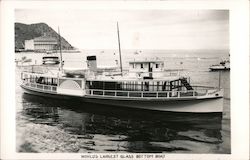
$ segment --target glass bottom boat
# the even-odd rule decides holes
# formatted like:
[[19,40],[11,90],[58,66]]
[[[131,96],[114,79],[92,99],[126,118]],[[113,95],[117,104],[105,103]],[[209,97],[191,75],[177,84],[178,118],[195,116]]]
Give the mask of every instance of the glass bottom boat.
[[[112,76],[94,75],[90,76],[89,71],[85,72],[84,76],[78,77],[68,77],[64,74],[58,74],[58,72],[46,71],[41,71],[41,67],[38,66],[36,70],[33,66],[31,71],[23,71],[21,76],[23,81],[21,86],[25,91],[27,93],[42,96],[46,96],[67,99],[79,99],[88,102],[108,105],[118,107],[118,106],[125,107],[174,112],[205,113],[223,113],[223,89],[214,87],[194,86],[191,85],[188,77],[176,75],[171,75],[163,77],[152,77],[152,73],[148,73],[151,77],[143,76],[140,72],[140,77],[122,76]],[[39,67],[40,72],[37,71]]]

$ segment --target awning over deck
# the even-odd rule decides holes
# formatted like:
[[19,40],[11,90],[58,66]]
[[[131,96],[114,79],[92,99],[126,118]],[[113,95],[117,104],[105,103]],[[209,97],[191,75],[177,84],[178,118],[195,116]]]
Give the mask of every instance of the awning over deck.
[[177,80],[183,77],[179,76],[174,76],[164,77],[151,79],[147,79],[132,77],[127,77],[117,76],[113,76],[107,77],[109,76],[102,76],[104,77],[100,76],[101,77],[96,76],[98,77],[92,78],[94,77],[85,79],[88,81],[97,81],[114,82],[121,82],[134,81],[132,82],[136,81],[140,82],[141,81],[155,81],[153,82],[162,81],[172,81]]

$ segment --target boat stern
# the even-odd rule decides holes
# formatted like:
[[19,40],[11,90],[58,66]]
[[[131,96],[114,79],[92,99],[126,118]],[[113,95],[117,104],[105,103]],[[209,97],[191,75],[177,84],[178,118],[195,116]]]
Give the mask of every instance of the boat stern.
[[223,97],[224,95],[224,90],[221,88],[218,89],[208,90],[206,95],[205,96],[209,98],[209,97],[214,98],[219,97]]
[[221,88],[218,89],[208,90],[206,94],[207,95],[201,96],[196,98],[199,99],[203,99],[205,100],[202,108],[205,108],[205,112],[223,112],[223,108],[224,98],[223,99],[224,94],[224,90]]

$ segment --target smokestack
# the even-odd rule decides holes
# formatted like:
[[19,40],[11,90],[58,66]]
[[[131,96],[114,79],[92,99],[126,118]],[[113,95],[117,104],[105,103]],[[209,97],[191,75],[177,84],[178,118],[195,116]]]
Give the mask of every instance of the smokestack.
[[88,67],[90,71],[96,71],[97,69],[96,56],[87,56],[87,67]]

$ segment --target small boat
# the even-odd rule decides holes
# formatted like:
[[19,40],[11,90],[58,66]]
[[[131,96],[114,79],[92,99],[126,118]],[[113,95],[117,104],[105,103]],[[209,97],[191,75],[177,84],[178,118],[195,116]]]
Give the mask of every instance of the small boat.
[[[136,60],[129,62],[129,70],[125,72],[122,67],[120,44],[119,42],[120,64],[120,69],[118,73],[104,72],[98,72],[96,56],[87,56],[87,64],[88,68],[82,72],[81,76],[72,74],[70,75],[64,72],[62,63],[60,63],[59,68],[55,65],[47,66],[43,65],[37,66],[30,66],[30,68],[21,72],[22,83],[21,86],[24,89],[25,93],[41,96],[45,96],[66,99],[76,99],[85,102],[107,105],[117,107],[126,107],[162,111],[192,113],[223,113],[223,89],[219,87],[196,86],[190,83],[190,77],[184,75],[177,71],[166,71],[164,64],[164,62],[159,59],[155,60],[144,60],[136,61]],[[118,43],[119,41],[119,28],[118,30]]]
[[209,67],[210,71],[215,71],[226,70],[230,70],[230,61],[228,60],[223,60],[225,61],[221,61],[220,64],[214,65],[213,65]]
[[44,56],[42,62],[43,60],[43,64],[49,65],[53,65],[61,63],[60,62],[59,57],[57,56]]

